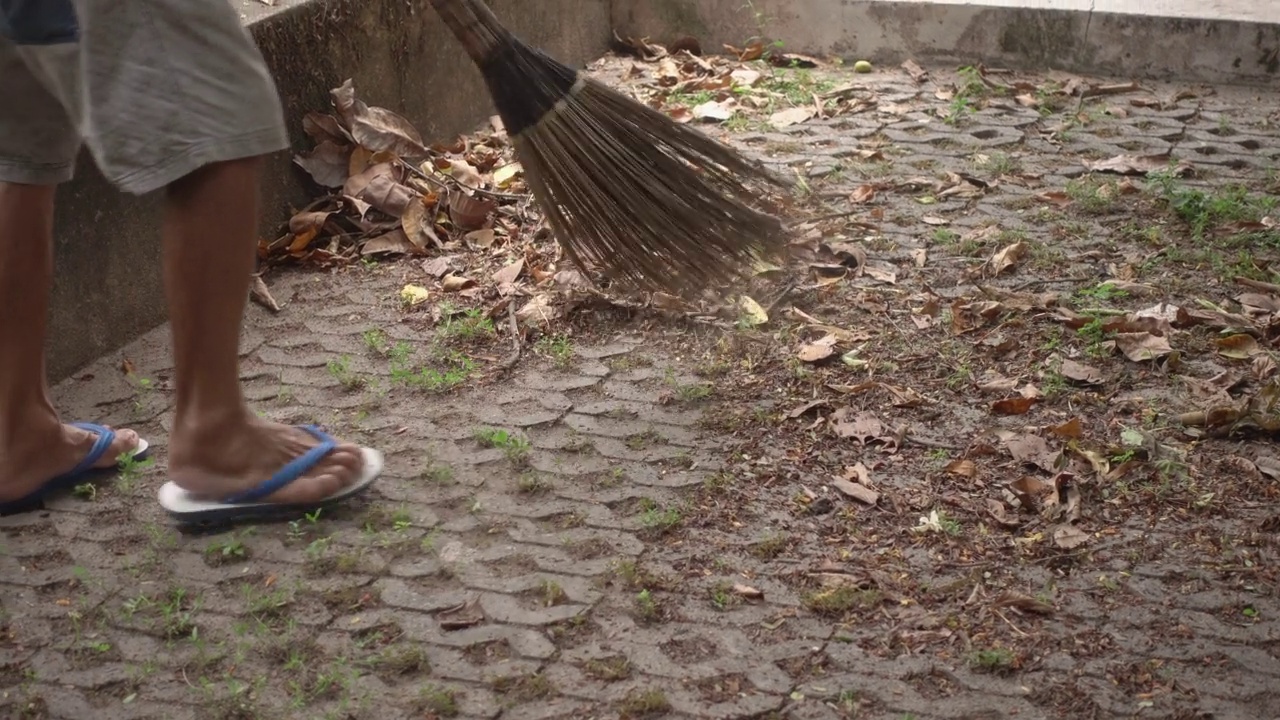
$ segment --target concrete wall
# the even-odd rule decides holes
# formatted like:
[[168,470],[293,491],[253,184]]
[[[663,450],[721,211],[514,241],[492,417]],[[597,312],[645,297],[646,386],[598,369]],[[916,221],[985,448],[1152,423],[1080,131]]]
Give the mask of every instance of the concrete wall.
[[[751,36],[766,36],[793,51],[870,60],[886,66],[912,57],[919,62],[964,63],[984,62],[994,66],[1064,70],[1141,78],[1176,78],[1189,81],[1271,84],[1280,74],[1280,24],[1262,19],[1251,21],[1159,17],[1147,1],[1130,4],[1148,14],[1089,11],[1091,0],[991,0],[987,3],[964,0],[614,0],[612,21],[620,34],[650,38],[658,42],[694,34],[710,52],[726,43],[740,46]],[[1162,10],[1176,5],[1191,13],[1196,0],[1165,0]]]
[[[231,0],[249,24],[278,82],[296,151],[308,146],[299,122],[306,111],[329,109],[329,90],[351,76],[362,100],[404,113],[428,138],[444,138],[469,130],[492,112],[481,77],[423,0],[280,0],[273,8],[254,0]],[[51,336],[48,348],[51,378],[56,382],[91,360],[120,347],[167,319],[159,266],[160,193],[138,199],[117,192],[100,177],[87,154],[82,154],[76,180],[60,189],[55,231],[57,278],[52,297]],[[610,35],[608,0],[557,0],[553,2],[491,0],[491,5],[512,29],[565,62],[582,64],[604,53]],[[302,174],[292,165],[290,152],[272,156],[264,178],[263,233],[272,236],[290,208],[309,201]]]

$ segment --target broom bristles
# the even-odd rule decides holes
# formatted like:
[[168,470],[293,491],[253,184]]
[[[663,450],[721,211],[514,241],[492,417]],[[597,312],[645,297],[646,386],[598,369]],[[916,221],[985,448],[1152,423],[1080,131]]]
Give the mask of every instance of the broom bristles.
[[577,72],[510,35],[479,0],[431,0],[482,71],[498,111],[511,136],[534,199],[546,214],[551,229],[571,260],[586,271],[594,265],[608,275],[647,290],[662,290],[682,295],[738,280],[749,274],[760,260],[780,253],[786,244],[784,224],[777,218],[752,207],[754,181],[785,185],[786,180],[701,132]]

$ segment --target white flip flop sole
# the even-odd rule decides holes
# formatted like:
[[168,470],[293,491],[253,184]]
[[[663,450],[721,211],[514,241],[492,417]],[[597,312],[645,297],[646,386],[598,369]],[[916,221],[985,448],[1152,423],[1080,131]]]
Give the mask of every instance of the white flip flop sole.
[[237,522],[244,520],[276,518],[285,515],[297,515],[347,500],[365,491],[380,476],[385,464],[385,457],[380,451],[370,448],[361,448],[363,467],[360,479],[333,495],[315,502],[302,504],[266,503],[229,503],[200,499],[170,481],[163,484],[158,492],[158,502],[172,517],[184,524],[195,523]]

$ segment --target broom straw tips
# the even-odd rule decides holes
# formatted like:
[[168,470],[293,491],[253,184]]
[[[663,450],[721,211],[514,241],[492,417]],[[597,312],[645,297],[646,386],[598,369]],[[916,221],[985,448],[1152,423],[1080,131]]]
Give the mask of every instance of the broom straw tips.
[[430,0],[482,72],[497,109],[512,138],[529,187],[570,260],[587,271],[593,264],[610,276],[646,290],[663,290],[681,295],[742,279],[764,258],[781,254],[787,244],[782,221],[751,206],[760,198],[753,185],[788,185],[785,179],[699,131],[579,73],[512,36],[480,0]]

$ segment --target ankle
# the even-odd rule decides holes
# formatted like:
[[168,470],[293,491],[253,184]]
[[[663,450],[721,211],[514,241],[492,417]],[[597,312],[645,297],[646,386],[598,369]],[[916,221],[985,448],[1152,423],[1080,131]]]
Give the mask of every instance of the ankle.
[[223,406],[177,410],[171,435],[173,439],[172,445],[178,449],[236,436],[242,433],[252,425],[257,418],[246,405],[242,403]]
[[46,401],[21,401],[0,406],[0,450],[10,449],[27,446],[38,446],[57,441],[62,431],[62,426],[58,414]]

